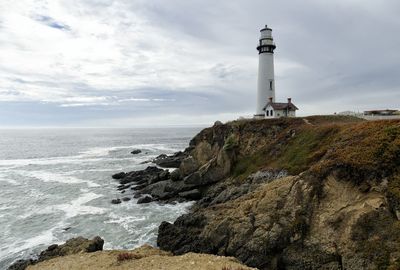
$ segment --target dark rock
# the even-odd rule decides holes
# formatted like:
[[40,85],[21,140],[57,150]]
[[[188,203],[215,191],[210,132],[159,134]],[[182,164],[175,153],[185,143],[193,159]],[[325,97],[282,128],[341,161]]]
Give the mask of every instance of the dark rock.
[[169,178],[170,174],[168,170],[165,170],[159,174],[158,177],[160,181],[167,180]]
[[213,126],[215,127],[216,126],[221,126],[224,124],[220,121],[219,120],[215,121]]
[[121,193],[123,194],[127,191],[124,190],[122,190]]
[[171,251],[175,254],[183,254],[189,252],[194,252],[213,253],[212,246],[208,243],[199,237],[198,235],[201,230],[207,223],[205,216],[201,215],[184,215],[180,217],[172,224],[168,222],[163,221],[159,227],[158,233],[157,244],[160,248],[164,250]]
[[197,189],[192,190],[183,192],[181,192],[178,194],[179,196],[189,200],[197,200],[201,198],[201,194],[199,190]]
[[127,175],[126,174],[125,172],[122,172],[112,175],[112,178],[118,180],[123,178]]
[[123,184],[142,181],[140,182],[149,182],[152,180],[150,179],[158,178],[158,174],[164,171],[163,169],[160,169],[154,166],[150,166],[143,170],[130,172],[122,179],[120,179],[120,183]]
[[131,188],[131,190],[140,190],[146,187],[148,185],[145,184],[141,184],[143,185],[138,185]]
[[130,187],[132,186],[130,185],[120,185],[116,188],[119,190],[124,190],[129,188]]
[[20,260],[18,260],[8,267],[8,270],[24,270],[30,265],[35,264],[33,263],[37,262],[32,259],[25,259],[27,260],[22,259]]
[[71,229],[73,227],[67,227],[62,229],[64,230],[62,231],[67,231]]
[[119,199],[115,199],[111,200],[111,203],[114,204],[120,204],[121,202],[121,200]]
[[137,201],[137,204],[141,204],[148,203],[152,202],[153,200],[150,196],[146,196],[141,198]]
[[128,201],[132,200],[128,197],[124,197],[123,199],[122,197],[122,201]]
[[141,197],[143,195],[141,193],[138,193],[134,194],[135,195],[132,197],[136,199]]
[[180,169],[176,169],[170,173],[170,179],[173,181],[178,181],[182,180],[181,176]]
[[168,168],[178,168],[180,165],[182,161],[187,155],[185,152],[178,152],[170,156],[163,154],[160,155],[153,160],[153,164],[154,163],[161,167]]
[[162,181],[155,183],[145,187],[145,188],[141,190],[143,193],[152,195],[154,197],[160,199],[167,199],[172,197],[171,191],[166,191],[166,188],[169,183],[169,181]]
[[131,154],[135,154],[133,155],[138,154],[142,152],[140,149],[136,149],[132,151],[131,150]]

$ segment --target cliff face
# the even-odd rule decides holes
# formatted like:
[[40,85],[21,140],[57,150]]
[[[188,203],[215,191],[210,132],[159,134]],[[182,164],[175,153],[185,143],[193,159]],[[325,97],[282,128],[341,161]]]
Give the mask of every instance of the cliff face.
[[189,214],[182,216],[173,224],[165,222],[159,228],[158,244],[163,249],[178,254],[189,252],[200,252],[236,257],[247,265],[264,269],[387,269],[398,269],[400,265],[400,130],[400,121],[362,122],[358,119],[346,117],[310,117],[305,119],[286,119],[238,121],[205,129],[194,138],[185,152],[187,157],[182,161],[173,182],[175,189],[185,187],[186,192],[197,191],[199,199]]

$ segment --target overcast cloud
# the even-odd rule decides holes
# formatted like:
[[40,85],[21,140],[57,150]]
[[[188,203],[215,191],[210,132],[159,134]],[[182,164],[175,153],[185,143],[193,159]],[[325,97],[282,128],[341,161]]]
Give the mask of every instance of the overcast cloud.
[[275,57],[277,99],[284,100],[289,96],[300,109],[299,115],[334,113],[346,110],[360,111],[370,109],[399,108],[400,86],[400,2],[396,0],[376,1],[371,0],[299,1],[234,0],[230,1],[199,0],[0,0],[0,126],[127,126],[199,125],[251,115],[255,112],[258,54],[256,48],[260,29],[266,24],[273,28],[273,35],[277,46]]

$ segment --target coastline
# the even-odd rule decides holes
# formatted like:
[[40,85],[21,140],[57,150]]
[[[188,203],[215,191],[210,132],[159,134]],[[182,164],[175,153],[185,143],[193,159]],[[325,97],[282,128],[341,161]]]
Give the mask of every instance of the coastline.
[[400,235],[395,232],[399,224],[397,215],[400,198],[396,192],[398,172],[397,157],[400,153],[400,121],[387,121],[367,122],[351,117],[333,117],[321,116],[305,118],[236,121],[225,124],[217,123],[212,127],[203,130],[193,138],[185,151],[166,158],[174,159],[176,169],[172,172],[151,166],[144,170],[114,175],[121,191],[130,189],[143,198],[149,197],[149,202],[169,203],[196,200],[189,213],[179,217],[174,223],[164,222],[159,226],[157,243],[160,248],[175,255],[187,254],[191,252],[235,257],[247,266],[263,269],[371,269],[382,266],[396,267],[400,261],[398,246]]

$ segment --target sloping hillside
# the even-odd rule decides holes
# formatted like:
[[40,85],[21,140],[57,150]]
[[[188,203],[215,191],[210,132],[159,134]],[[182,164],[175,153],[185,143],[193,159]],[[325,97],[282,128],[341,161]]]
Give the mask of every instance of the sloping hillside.
[[179,254],[193,251],[236,257],[248,265],[264,269],[377,269],[398,269],[400,265],[400,171],[400,121],[384,121],[368,122],[349,117],[317,117],[308,118],[234,121],[223,125],[216,125],[201,132],[192,140],[187,152],[188,156],[183,160],[178,171],[181,175],[174,186],[181,187],[190,184],[200,192],[200,199],[189,214],[182,216],[173,225],[165,222],[160,226],[158,241],[161,248]]

